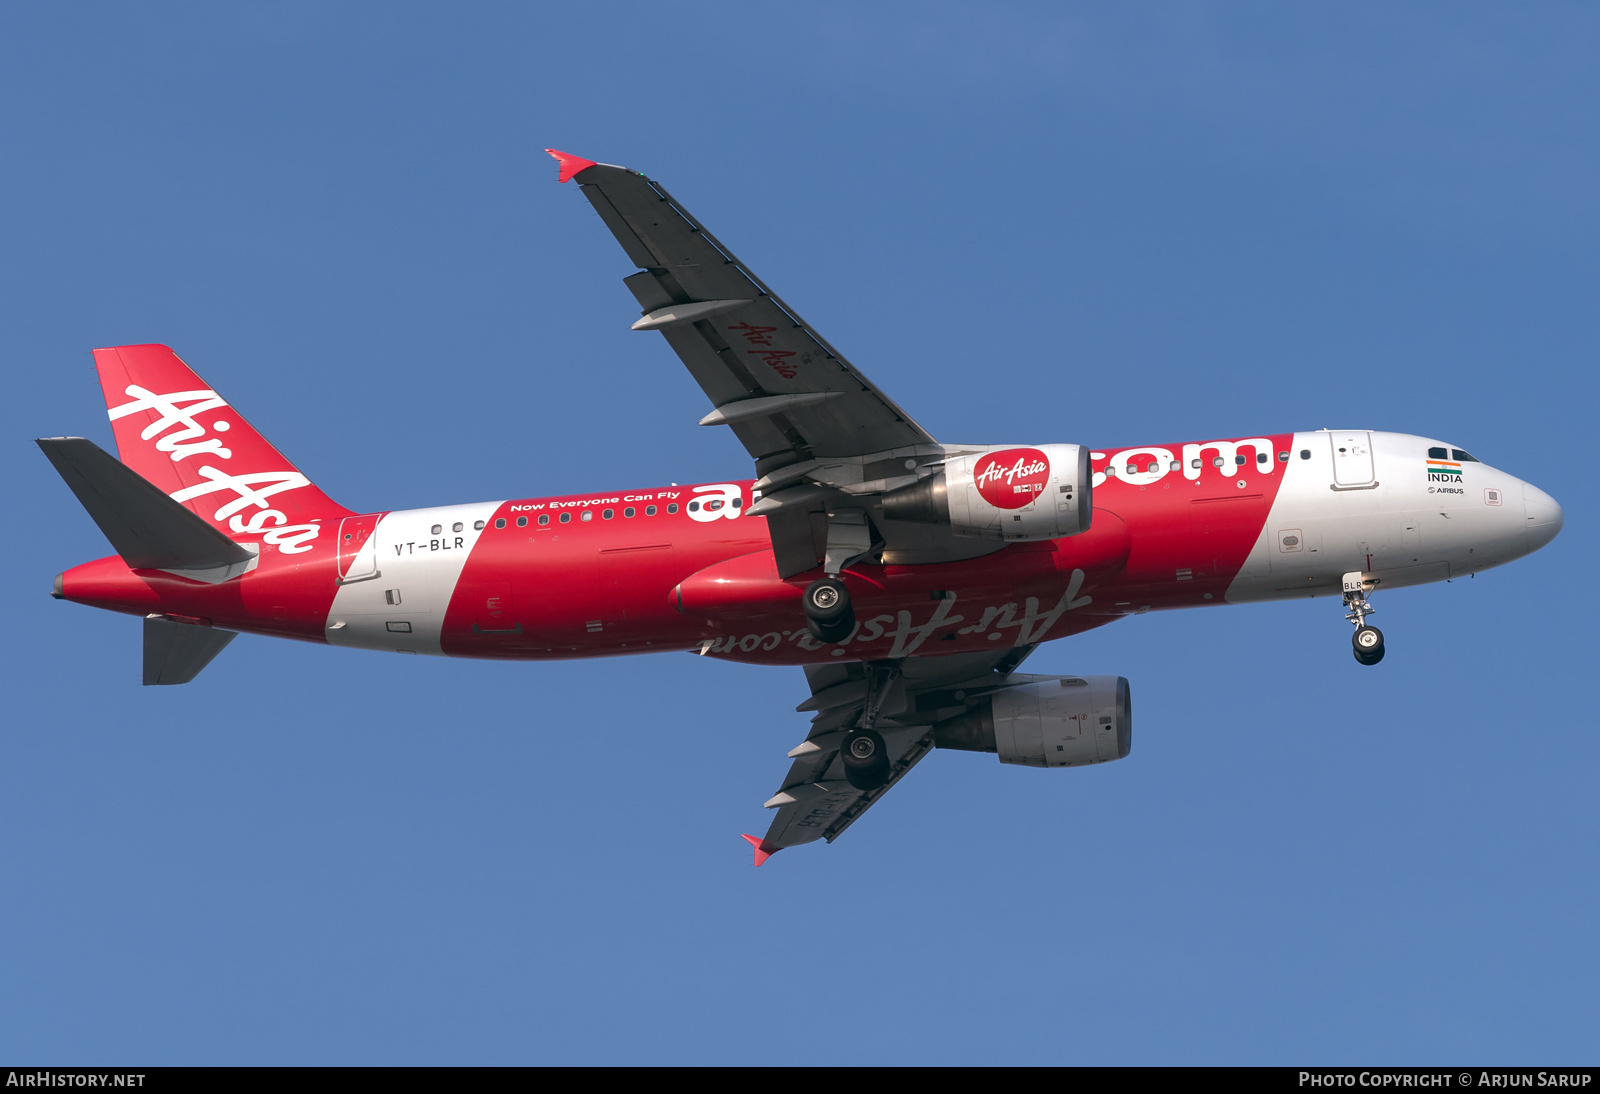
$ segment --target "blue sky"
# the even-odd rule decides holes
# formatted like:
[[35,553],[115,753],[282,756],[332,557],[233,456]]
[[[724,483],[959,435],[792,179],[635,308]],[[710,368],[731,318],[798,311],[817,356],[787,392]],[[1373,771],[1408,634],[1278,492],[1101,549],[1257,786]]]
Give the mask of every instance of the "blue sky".
[[[672,5],[10,5],[0,15],[0,324],[10,396],[0,406],[12,531],[0,543],[7,588],[0,768],[0,1058],[46,1063],[1351,1063],[1592,1061],[1600,1016],[1592,550],[1600,213],[1600,13],[1584,5],[687,4]],[[109,550],[30,440],[76,433],[110,442],[89,348],[167,341],[335,498],[359,510],[727,478],[750,466],[731,435],[694,427],[705,401],[660,338],[630,333],[629,264],[573,186],[558,187],[546,145],[637,168],[660,180],[842,351],[943,441],[1122,443],[1358,426],[1437,435],[1545,488],[1566,507],[1566,531],[1540,554],[1473,579],[1379,596],[1389,656],[1376,670],[1356,665],[1336,601],[1144,616],[1040,649],[1029,670],[1129,676],[1137,713],[1133,755],[1091,771],[1011,770],[981,755],[937,753],[834,846],[788,851],[753,871],[745,843],[805,727],[801,674],[674,655],[526,666],[402,658],[242,636],[192,685],[140,689],[138,621],[48,599],[52,574]]]

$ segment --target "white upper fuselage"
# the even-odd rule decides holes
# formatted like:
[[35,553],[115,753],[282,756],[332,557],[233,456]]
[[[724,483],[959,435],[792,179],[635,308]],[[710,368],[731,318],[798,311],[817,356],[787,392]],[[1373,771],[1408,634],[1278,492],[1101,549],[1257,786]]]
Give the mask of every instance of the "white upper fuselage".
[[[1447,454],[1462,451],[1440,441],[1409,434],[1369,431],[1320,431],[1295,434],[1290,460],[1282,467],[1285,477],[1258,542],[1226,596],[1231,602],[1338,593],[1341,573],[1359,570],[1374,574],[1384,587],[1420,584],[1471,574],[1529,554],[1553,539],[1564,523],[1561,507],[1543,490],[1485,463],[1449,459]],[[1429,450],[1445,450],[1444,471],[1430,471]]]

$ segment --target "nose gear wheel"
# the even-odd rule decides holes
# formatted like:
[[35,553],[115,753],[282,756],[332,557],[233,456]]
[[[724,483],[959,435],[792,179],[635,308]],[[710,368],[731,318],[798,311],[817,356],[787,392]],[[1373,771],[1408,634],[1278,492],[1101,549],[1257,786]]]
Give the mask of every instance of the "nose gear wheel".
[[1344,574],[1343,579],[1343,597],[1347,620],[1356,627],[1352,642],[1355,659],[1360,663],[1367,666],[1375,665],[1383,659],[1385,651],[1383,633],[1375,627],[1367,625],[1365,617],[1376,613],[1366,595],[1379,581],[1360,571]]

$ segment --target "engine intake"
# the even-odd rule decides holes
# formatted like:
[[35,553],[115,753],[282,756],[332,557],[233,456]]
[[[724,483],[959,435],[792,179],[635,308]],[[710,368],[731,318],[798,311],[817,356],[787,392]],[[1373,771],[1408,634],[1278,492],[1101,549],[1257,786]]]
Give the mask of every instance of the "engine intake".
[[1025,681],[981,698],[971,710],[934,726],[935,747],[997,753],[1001,762],[1039,767],[1074,766],[1106,762],[1126,757],[1131,750],[1131,697],[1127,678],[1109,676],[1065,677],[1015,674],[1008,679]]
[[1075,535],[1089,529],[1092,512],[1090,454],[1084,446],[1065,444],[1036,447],[997,447],[949,459],[934,476],[882,496],[883,514],[886,519],[945,525],[962,535],[1009,540],[1040,540]]

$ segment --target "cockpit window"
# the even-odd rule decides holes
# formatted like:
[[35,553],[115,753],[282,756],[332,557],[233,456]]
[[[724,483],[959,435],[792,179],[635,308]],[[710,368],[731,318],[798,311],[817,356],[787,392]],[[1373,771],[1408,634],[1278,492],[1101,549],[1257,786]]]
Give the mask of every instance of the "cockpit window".
[[1430,447],[1427,454],[1429,459],[1436,459],[1443,460],[1448,459],[1448,450],[1443,447]]
[[1452,454],[1451,458],[1456,461],[1465,462],[1480,462],[1470,454],[1460,449],[1452,449]]

